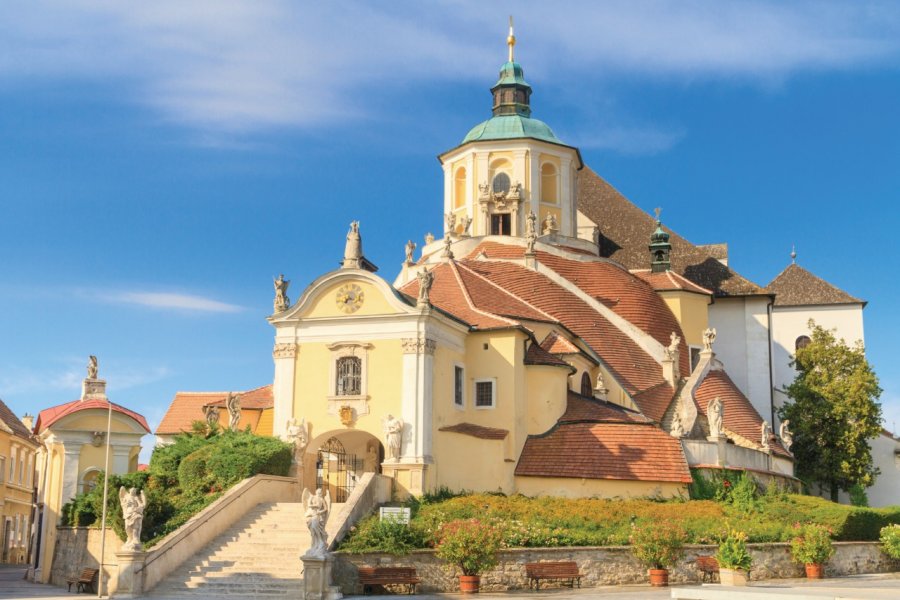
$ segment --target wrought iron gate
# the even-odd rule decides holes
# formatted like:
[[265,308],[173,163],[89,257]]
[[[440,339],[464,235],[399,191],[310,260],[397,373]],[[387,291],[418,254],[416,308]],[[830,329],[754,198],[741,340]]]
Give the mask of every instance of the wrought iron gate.
[[346,501],[355,486],[358,475],[362,473],[362,461],[357,459],[356,455],[346,453],[343,445],[337,438],[331,437],[318,449],[316,467],[316,483],[318,488],[329,491],[333,502],[342,503]]

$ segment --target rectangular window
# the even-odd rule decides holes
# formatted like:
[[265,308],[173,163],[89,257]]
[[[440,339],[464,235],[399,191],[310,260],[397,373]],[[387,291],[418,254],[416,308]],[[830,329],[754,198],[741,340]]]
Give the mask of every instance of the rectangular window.
[[690,349],[690,358],[691,372],[693,372],[699,362],[700,358],[700,353],[701,349],[699,347],[691,346]]
[[454,366],[454,404],[460,408],[464,407],[463,387],[464,385],[464,373],[463,368],[459,366]]
[[497,214],[491,215],[491,235],[511,235],[511,218],[509,213],[504,214]]
[[336,394],[337,396],[357,395],[361,395],[361,359],[358,357],[350,356],[337,359],[337,371]]
[[495,383],[493,379],[488,379],[486,380],[476,380],[475,385],[475,408],[493,408],[495,405]]
[[12,448],[10,455],[10,467],[9,471],[8,478],[9,483],[14,483],[14,479],[17,462],[17,448]]

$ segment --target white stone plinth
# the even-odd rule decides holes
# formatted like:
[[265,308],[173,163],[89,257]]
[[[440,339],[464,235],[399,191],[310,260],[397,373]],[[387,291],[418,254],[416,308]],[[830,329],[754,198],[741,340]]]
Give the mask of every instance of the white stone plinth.
[[146,557],[146,552],[138,551],[123,550],[115,553],[117,558],[118,568],[118,572],[114,597],[119,598],[128,598],[141,596],[143,592],[143,568]]
[[338,600],[343,597],[338,586],[332,585],[332,574],[333,558],[330,554],[323,558],[300,556],[303,563],[303,583],[304,589],[303,600]]

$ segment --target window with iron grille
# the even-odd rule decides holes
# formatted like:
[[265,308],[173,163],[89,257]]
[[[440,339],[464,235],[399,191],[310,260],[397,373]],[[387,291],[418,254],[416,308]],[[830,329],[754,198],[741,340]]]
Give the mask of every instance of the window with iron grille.
[[454,404],[459,407],[463,407],[464,405],[463,393],[464,377],[464,373],[463,368],[459,366],[455,366],[454,371]]
[[494,381],[492,380],[475,381],[475,406],[478,408],[493,408],[495,403],[494,392]]
[[361,359],[358,357],[350,356],[348,357],[342,357],[337,360],[337,370],[336,395],[342,396],[361,395]]

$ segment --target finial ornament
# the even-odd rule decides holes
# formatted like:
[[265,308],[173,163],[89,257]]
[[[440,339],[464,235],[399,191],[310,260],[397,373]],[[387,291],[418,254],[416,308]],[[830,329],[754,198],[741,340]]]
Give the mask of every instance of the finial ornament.
[[511,14],[509,17],[509,34],[507,40],[509,51],[508,62],[514,62],[514,47],[516,43],[516,39],[514,33],[513,18]]
[[661,223],[661,216],[662,208],[657,206],[654,210],[655,215],[657,223]]
[[790,254],[792,264],[795,264],[796,260],[797,254],[795,247],[796,246],[792,244],[792,250]]

